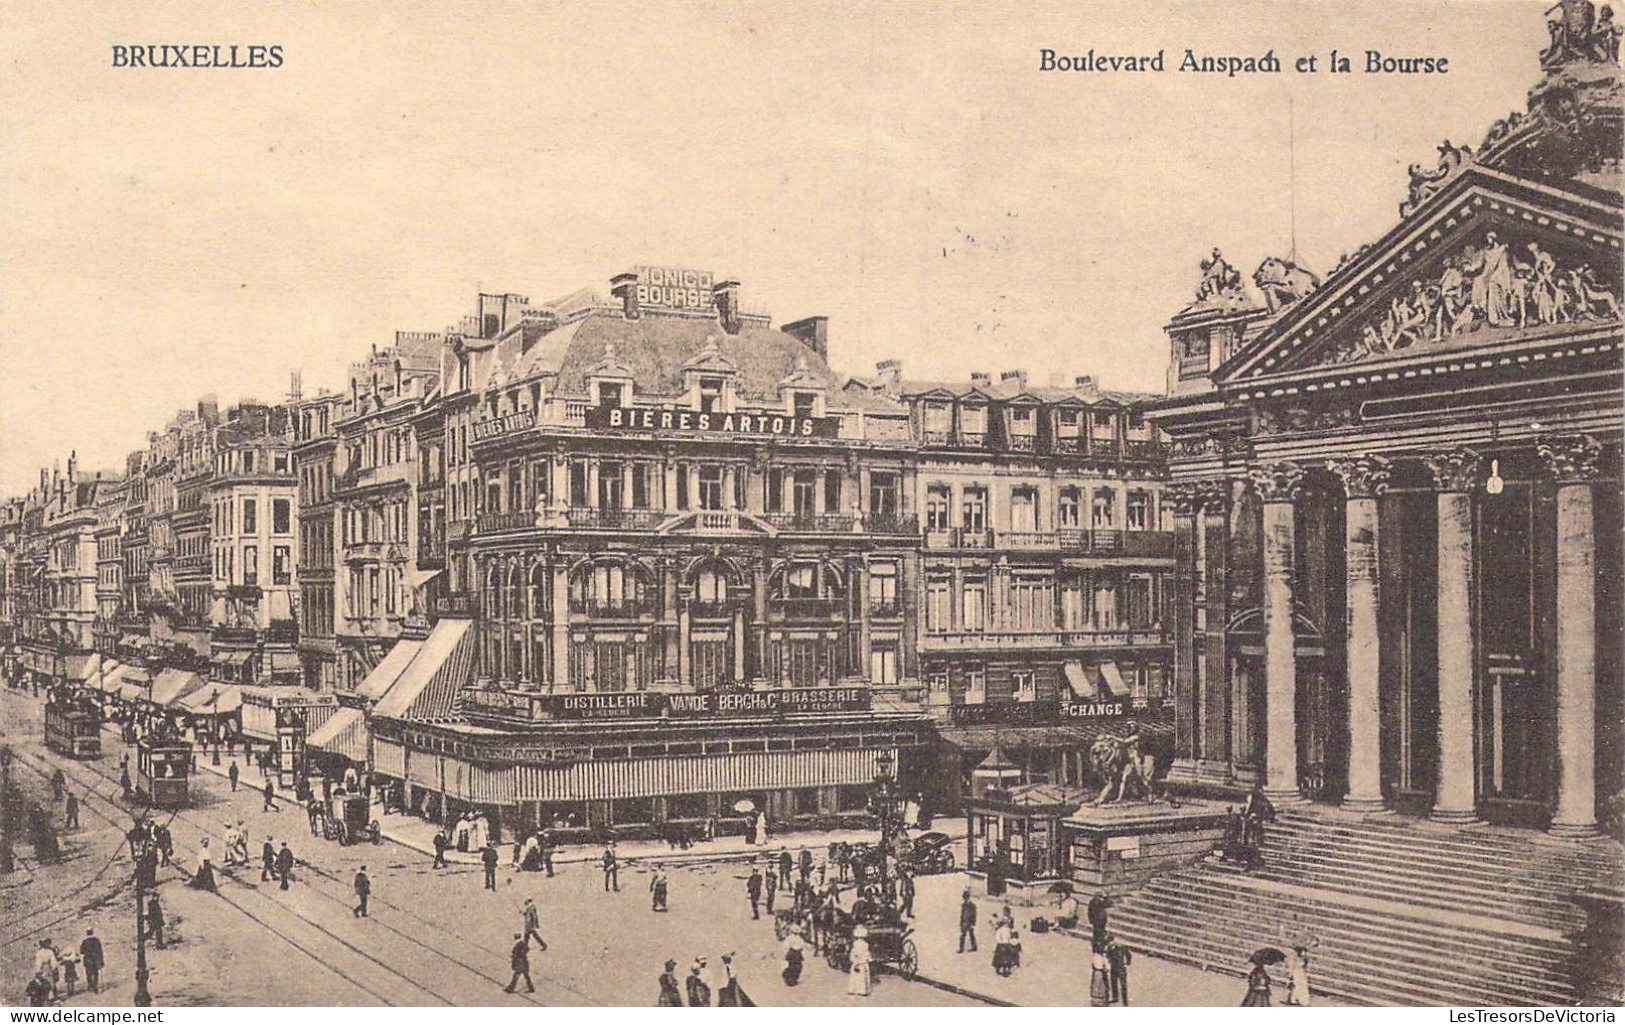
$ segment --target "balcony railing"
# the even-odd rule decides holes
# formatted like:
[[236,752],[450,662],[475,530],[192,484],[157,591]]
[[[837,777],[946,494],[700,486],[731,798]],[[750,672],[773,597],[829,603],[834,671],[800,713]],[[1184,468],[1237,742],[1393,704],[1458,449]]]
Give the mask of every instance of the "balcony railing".
[[902,534],[915,535],[919,533],[919,519],[917,515],[910,514],[906,515],[900,514],[883,515],[870,513],[863,518],[864,530],[869,533],[884,534]]
[[986,448],[987,436],[986,432],[967,432],[961,431],[954,443],[955,447],[973,449]]
[[691,601],[686,605],[691,618],[702,619],[723,619],[730,618],[746,603],[741,599],[726,599],[721,601]]
[[928,447],[951,447],[953,437],[951,432],[941,431],[928,431],[922,432],[922,444]]
[[636,619],[643,616],[656,614],[655,603],[649,598],[623,602],[575,601],[571,602],[570,611],[572,615],[593,619]]
[[258,631],[255,627],[216,626],[211,632],[212,640],[217,643],[226,644],[254,644],[258,638]]
[[979,549],[1054,550],[1072,552],[1148,557],[1171,557],[1173,553],[1173,536],[1170,532],[1133,530],[1064,528],[1056,531],[970,531],[960,527],[927,532],[924,537],[926,549]]
[[896,600],[888,600],[872,599],[869,603],[869,614],[872,619],[893,619],[902,616],[902,607],[900,602]]
[[826,514],[786,513],[763,513],[762,519],[783,532],[826,533],[852,533],[856,521],[854,517],[849,515]]
[[1157,442],[1150,440],[1129,439],[1124,442],[1124,454],[1129,457],[1136,458],[1152,458],[1162,454],[1162,446]]
[[1011,451],[1024,452],[1032,452],[1037,450],[1037,439],[1035,435],[1012,434],[1008,438],[1008,446]]
[[1057,453],[1070,454],[1076,454],[1082,451],[1081,439],[1077,436],[1061,436],[1054,439],[1054,449]]
[[440,597],[435,599],[433,603],[433,610],[436,615],[446,615],[467,616],[472,614],[472,602],[469,596],[460,594]]
[[1171,633],[1158,627],[1145,627],[1136,629],[1082,630],[929,632],[921,635],[922,650],[1002,650],[1158,646],[1172,643]]
[[842,615],[846,606],[846,598],[820,597],[818,598],[787,598],[773,599],[768,606],[770,615],[794,620],[831,619]]

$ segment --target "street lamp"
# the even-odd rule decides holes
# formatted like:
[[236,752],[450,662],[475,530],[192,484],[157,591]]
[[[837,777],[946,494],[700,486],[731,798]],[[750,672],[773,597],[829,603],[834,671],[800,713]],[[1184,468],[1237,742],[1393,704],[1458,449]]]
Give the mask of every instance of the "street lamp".
[[148,988],[149,971],[147,967],[145,939],[147,934],[146,911],[146,891],[155,885],[156,860],[153,838],[150,832],[140,826],[142,821],[138,819],[133,831],[138,836],[133,849],[135,856],[135,887],[137,952],[135,976],[136,986],[134,1005],[140,1007],[151,1006],[152,1001]]

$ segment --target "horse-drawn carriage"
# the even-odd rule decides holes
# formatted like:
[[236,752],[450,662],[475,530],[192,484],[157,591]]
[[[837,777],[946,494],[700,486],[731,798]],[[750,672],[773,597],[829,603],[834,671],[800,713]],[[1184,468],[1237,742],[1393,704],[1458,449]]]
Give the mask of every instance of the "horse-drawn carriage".
[[893,909],[883,908],[878,915],[859,918],[839,909],[827,909],[817,925],[816,940],[831,968],[845,972],[851,969],[850,956],[856,931],[860,926],[865,930],[872,964],[889,966],[905,979],[911,979],[917,974],[919,962],[917,946],[912,939],[913,929]]
[[366,793],[333,793],[327,804],[318,806],[320,832],[324,839],[335,840],[344,845],[366,842],[377,844],[381,842],[381,832],[379,822],[371,817],[371,801]]

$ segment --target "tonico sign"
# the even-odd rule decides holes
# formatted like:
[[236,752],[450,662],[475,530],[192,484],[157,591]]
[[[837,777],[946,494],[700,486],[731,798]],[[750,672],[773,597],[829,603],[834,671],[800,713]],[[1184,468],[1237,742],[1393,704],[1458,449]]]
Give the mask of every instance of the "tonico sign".
[[640,432],[714,433],[759,436],[835,438],[839,436],[840,418],[799,416],[784,414],[698,412],[691,410],[609,407],[588,407],[585,414],[585,427],[598,430]]
[[650,307],[715,312],[715,302],[713,290],[714,278],[712,272],[677,268],[638,266],[633,271],[637,276],[636,295],[638,306],[642,308]]

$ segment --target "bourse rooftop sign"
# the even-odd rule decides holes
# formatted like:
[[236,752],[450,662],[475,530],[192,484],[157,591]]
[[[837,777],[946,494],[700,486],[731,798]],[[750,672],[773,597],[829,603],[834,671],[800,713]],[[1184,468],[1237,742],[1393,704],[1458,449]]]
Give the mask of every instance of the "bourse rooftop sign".
[[639,307],[691,310],[715,313],[714,275],[709,271],[651,266],[637,266],[632,271],[637,275],[636,298]]
[[833,438],[839,435],[840,417],[797,416],[783,413],[701,412],[685,409],[597,406],[585,410],[585,427],[606,431],[704,433],[811,438]]

